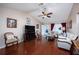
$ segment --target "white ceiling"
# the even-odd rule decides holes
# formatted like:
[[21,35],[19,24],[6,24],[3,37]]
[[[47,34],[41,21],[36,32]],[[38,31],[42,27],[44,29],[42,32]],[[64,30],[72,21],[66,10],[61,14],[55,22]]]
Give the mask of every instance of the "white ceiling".
[[47,18],[43,19],[40,17],[37,16],[41,14],[41,12],[40,7],[38,3],[2,3],[4,4],[0,4],[1,6],[14,9],[28,13],[30,13],[30,15],[31,15],[36,18],[37,18],[37,20],[41,21],[39,22],[50,23],[58,23],[65,22],[67,19],[69,15],[72,8],[72,5],[74,4],[70,3],[45,3],[45,5],[47,8],[51,8],[51,12],[53,12],[53,15],[51,15],[52,17],[51,18]]

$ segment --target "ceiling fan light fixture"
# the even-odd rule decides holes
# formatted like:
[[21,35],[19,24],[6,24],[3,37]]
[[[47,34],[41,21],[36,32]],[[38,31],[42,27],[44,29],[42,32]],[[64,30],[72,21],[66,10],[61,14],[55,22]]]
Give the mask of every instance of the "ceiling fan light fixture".
[[39,8],[43,11],[40,13],[42,13],[41,17],[44,19],[45,18],[51,18],[51,16],[53,13],[52,14],[52,9],[51,8],[47,8],[47,7],[44,3],[40,3],[40,7],[42,8]]

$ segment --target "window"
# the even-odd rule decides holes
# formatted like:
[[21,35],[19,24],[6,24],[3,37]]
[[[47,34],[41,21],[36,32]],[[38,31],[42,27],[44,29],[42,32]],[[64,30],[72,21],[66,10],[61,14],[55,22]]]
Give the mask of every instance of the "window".
[[53,30],[51,30],[57,33],[57,34],[61,34],[63,32],[62,29],[62,25],[60,24],[55,24]]

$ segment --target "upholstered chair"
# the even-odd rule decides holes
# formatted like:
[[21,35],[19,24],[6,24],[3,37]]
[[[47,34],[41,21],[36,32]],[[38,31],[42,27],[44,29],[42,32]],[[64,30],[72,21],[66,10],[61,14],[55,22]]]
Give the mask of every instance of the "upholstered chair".
[[10,46],[14,44],[18,44],[18,37],[17,36],[13,36],[15,35],[11,32],[6,32],[4,35],[6,47]]
[[74,34],[70,33],[67,33],[67,36],[61,36],[63,35],[58,36],[57,42],[57,46],[60,48],[62,48],[66,50],[70,50],[71,48],[72,42],[70,41],[75,40],[76,40],[78,36]]
[[36,32],[36,37],[37,39],[41,39],[42,37],[41,33],[40,32]]

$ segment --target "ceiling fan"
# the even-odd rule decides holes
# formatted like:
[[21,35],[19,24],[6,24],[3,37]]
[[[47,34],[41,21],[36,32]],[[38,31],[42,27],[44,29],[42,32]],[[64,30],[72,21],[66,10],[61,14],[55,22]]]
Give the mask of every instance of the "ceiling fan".
[[44,8],[45,10],[41,12],[42,14],[38,16],[41,17],[44,19],[45,17],[50,18],[52,17],[50,16],[54,13],[50,12],[48,12],[47,13],[46,8]]
[[[46,7],[41,8],[44,10],[41,12],[42,14],[38,16],[41,17],[44,19],[45,17],[50,18],[51,18],[51,16],[53,13],[49,11],[48,11]],[[42,5],[43,5],[43,4],[42,3]]]

